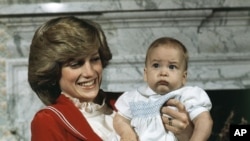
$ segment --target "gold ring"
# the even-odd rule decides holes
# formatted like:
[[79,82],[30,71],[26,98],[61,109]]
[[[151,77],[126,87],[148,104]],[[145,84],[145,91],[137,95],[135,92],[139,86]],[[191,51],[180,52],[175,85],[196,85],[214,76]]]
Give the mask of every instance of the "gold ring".
[[172,118],[169,117],[168,119],[168,123],[171,127],[172,125]]

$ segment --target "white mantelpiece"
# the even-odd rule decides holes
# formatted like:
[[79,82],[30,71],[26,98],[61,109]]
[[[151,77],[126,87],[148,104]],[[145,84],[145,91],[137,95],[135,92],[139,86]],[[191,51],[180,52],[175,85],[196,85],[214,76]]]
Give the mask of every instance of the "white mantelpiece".
[[[169,10],[131,11],[109,11],[95,15],[96,14],[82,15],[76,12],[75,15],[81,18],[89,18],[101,24],[106,34],[113,56],[111,64],[105,72],[104,79],[103,88],[109,91],[124,91],[138,86],[142,82],[143,63],[146,50],[150,43],[157,38],[163,36],[169,36],[177,38],[185,44],[190,53],[189,84],[199,85],[206,89],[237,89],[248,88],[250,85],[249,79],[250,65],[250,40],[249,23],[250,19],[248,10],[244,9],[211,9],[207,8],[205,9],[181,9],[173,11]],[[35,29],[45,21],[57,16],[53,14],[43,15],[40,12],[41,16],[30,17],[26,15],[22,17],[2,18],[7,24],[8,28],[12,30],[12,36],[17,38],[20,43],[19,47],[15,41],[11,40],[7,43],[10,56],[16,56],[13,58],[27,58],[29,51],[29,45]],[[27,66],[27,61],[22,63]]]

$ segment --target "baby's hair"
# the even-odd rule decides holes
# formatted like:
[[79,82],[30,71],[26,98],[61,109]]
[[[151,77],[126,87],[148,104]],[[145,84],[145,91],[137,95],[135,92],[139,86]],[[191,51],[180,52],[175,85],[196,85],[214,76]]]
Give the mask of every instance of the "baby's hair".
[[179,40],[169,37],[162,37],[160,38],[159,38],[152,42],[149,47],[146,54],[145,62],[145,66],[146,66],[148,58],[148,57],[150,53],[153,49],[162,45],[172,45],[168,47],[172,47],[178,49],[183,52],[183,56],[185,60],[185,70],[189,69],[188,68],[188,65],[189,57],[187,49]]

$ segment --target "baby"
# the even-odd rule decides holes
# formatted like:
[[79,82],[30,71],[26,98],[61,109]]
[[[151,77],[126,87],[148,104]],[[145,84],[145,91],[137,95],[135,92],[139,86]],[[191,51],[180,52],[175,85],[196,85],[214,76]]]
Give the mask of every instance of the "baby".
[[[150,46],[147,51],[145,62],[144,75],[144,80],[148,84],[140,87],[138,89],[126,92],[118,99],[115,105],[118,111],[114,119],[114,127],[116,131],[120,136],[122,141],[177,141],[177,139],[173,133],[169,131],[166,131],[162,122],[161,117],[160,109],[168,99],[173,98],[177,99],[183,103],[194,125],[194,131],[190,141],[207,141],[211,133],[212,125],[213,124],[210,112],[212,104],[206,92],[202,89],[196,86],[185,86],[187,78],[188,60],[188,53],[186,47],[179,41],[173,38],[163,37],[154,41]],[[178,122],[172,117],[168,116],[169,126],[178,126]]]

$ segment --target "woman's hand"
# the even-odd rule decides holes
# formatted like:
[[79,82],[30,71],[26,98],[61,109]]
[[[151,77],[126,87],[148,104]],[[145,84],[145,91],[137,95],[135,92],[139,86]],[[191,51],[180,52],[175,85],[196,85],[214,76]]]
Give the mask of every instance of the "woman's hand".
[[[166,130],[173,132],[179,141],[189,141],[190,137],[191,138],[193,131],[194,130],[193,125],[186,110],[184,105],[182,103],[175,99],[171,99],[166,102],[166,103],[162,108],[161,110],[163,123],[164,125]],[[175,107],[175,109],[171,108],[172,107]],[[170,107],[167,106],[172,106]]]

